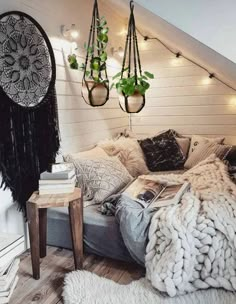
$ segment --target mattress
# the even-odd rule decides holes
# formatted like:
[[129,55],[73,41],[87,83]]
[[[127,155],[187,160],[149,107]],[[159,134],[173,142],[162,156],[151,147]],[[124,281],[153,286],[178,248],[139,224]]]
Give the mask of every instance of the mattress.
[[[129,262],[133,261],[123,241],[118,224],[114,216],[106,216],[101,214],[98,210],[98,204],[84,208],[84,248],[86,252],[98,255]],[[68,208],[52,208],[48,210],[48,230],[47,241],[48,245],[70,249],[72,248],[70,228],[68,210]],[[166,174],[171,173],[180,174],[184,172],[183,170],[179,171],[152,172],[151,175],[156,174]]]
[[[119,226],[114,216],[106,216],[101,214],[98,210],[98,204],[84,208],[84,248],[86,252],[119,260],[129,262],[133,261],[124,244],[119,228]],[[69,208],[52,208],[48,210],[48,230],[47,241],[48,245],[70,249],[72,248],[68,209]]]

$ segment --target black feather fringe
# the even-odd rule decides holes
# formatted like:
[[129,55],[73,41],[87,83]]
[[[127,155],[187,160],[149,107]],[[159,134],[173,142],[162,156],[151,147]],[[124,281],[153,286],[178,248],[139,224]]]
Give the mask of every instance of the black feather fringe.
[[2,182],[1,187],[8,188],[12,191],[13,200],[18,203],[19,209],[26,214],[26,203],[32,193],[38,189],[38,182],[40,173],[48,169],[49,165],[55,162],[55,159],[60,146],[60,141],[58,117],[57,104],[55,88],[53,87],[42,102],[37,107],[31,108],[26,108],[18,105],[9,98],[0,87],[0,172],[2,175]]

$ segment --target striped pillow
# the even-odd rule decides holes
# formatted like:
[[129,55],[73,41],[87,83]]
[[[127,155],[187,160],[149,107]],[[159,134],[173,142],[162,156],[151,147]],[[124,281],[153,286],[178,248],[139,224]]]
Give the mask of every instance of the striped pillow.
[[194,150],[188,158],[184,165],[185,168],[188,169],[192,168],[200,162],[204,160],[212,154],[215,154],[218,158],[222,160],[225,159],[232,147],[227,145],[223,145],[217,144],[213,142],[210,142],[206,143],[200,143]]

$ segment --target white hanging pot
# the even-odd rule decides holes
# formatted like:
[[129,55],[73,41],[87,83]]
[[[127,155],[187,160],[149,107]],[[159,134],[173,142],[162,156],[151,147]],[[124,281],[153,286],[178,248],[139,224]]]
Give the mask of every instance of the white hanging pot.
[[109,88],[107,88],[105,84],[101,83],[96,83],[93,81],[87,81],[82,83],[82,96],[86,103],[92,106],[100,106],[104,105],[109,98]]
[[128,104],[126,108],[125,103],[125,98],[121,93],[119,96],[120,107],[121,107],[123,111],[130,113],[136,113],[140,111],[144,106],[145,102],[145,96],[140,94],[137,90],[133,95],[127,97]]

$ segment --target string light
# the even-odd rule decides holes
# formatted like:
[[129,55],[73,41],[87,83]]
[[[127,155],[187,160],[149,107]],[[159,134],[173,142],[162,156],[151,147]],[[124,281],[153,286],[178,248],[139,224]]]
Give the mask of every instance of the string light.
[[176,52],[172,50],[169,46],[164,43],[163,41],[156,37],[150,37],[146,35],[142,34],[142,32],[137,28],[136,27],[137,32],[144,38],[144,41],[153,40],[155,40],[162,44],[163,46],[178,58],[182,57],[187,60],[191,62],[207,72],[209,74],[209,78],[211,79],[213,78],[217,79],[217,80],[231,89],[235,91],[236,91],[236,88],[233,87],[227,83],[220,79],[213,73],[208,70],[208,69],[196,62],[182,54],[180,51]]
[[176,58],[179,58],[181,55],[181,53],[179,52],[176,53]]
[[210,80],[211,79],[215,77],[214,73],[210,73],[209,76]]

